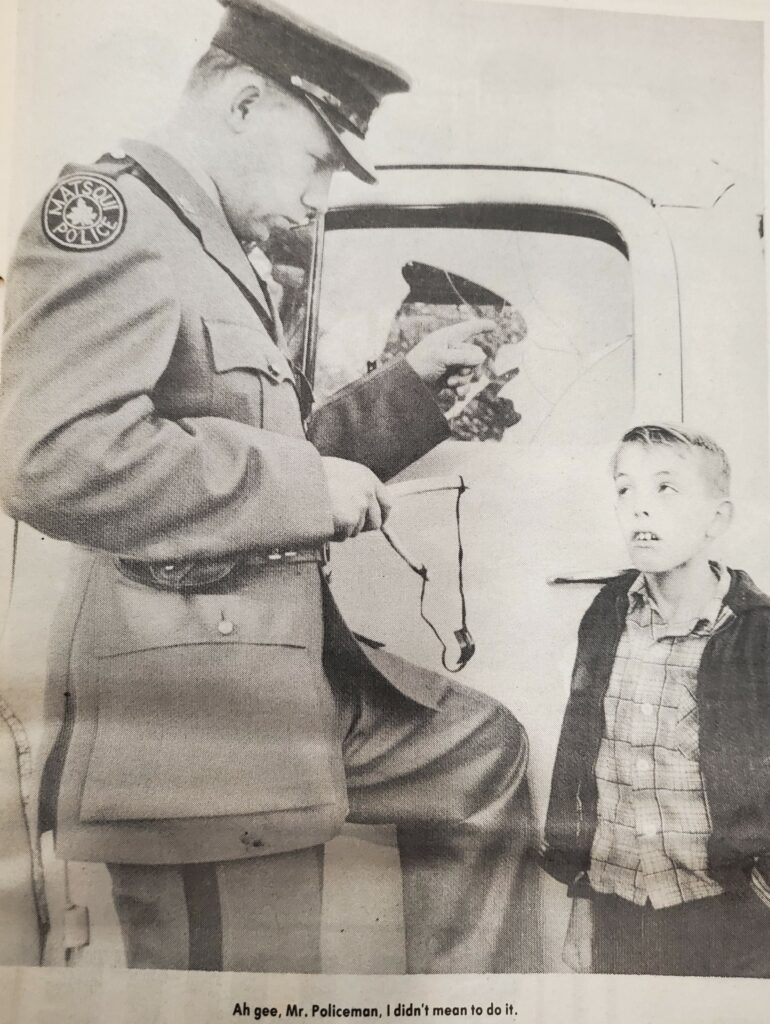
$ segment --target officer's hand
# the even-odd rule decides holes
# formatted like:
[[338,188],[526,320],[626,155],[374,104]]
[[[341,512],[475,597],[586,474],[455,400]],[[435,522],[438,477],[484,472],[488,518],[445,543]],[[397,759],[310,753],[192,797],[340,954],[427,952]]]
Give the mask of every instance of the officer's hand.
[[470,340],[475,336],[495,328],[494,321],[474,318],[436,330],[425,336],[405,357],[423,381],[430,385],[441,383],[453,388],[461,387],[466,384],[474,368],[483,363],[486,358],[484,351]]
[[340,541],[355,536],[362,531],[379,530],[389,514],[392,504],[387,487],[366,467],[358,463],[333,457],[324,457],[322,461],[331,502],[331,508],[334,524],[334,540]]
[[570,918],[562,955],[564,962],[574,971],[580,973],[587,973],[591,971],[592,965],[592,947],[593,929],[591,900],[583,897],[578,897],[573,899]]

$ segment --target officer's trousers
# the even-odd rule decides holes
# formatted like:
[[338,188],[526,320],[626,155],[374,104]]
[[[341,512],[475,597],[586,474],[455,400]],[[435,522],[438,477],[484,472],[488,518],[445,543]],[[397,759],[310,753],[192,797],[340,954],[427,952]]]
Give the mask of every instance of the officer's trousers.
[[[425,708],[390,690],[386,694],[372,686],[342,688],[335,693],[348,791],[349,821],[396,824],[402,873],[407,972],[414,973],[526,972],[542,969],[539,890],[532,809],[525,773],[528,749],[524,730],[506,708],[482,694],[459,685],[450,685],[437,710]],[[321,972],[320,937],[323,846],[244,861],[172,866],[109,865],[129,966],[150,968],[290,972]]]

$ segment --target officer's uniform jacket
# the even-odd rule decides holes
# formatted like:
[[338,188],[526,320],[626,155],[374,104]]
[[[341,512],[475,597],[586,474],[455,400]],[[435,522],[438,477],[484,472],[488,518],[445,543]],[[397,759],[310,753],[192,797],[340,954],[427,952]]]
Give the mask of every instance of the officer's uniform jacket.
[[184,168],[158,146],[126,143],[126,157],[63,170],[59,188],[69,179],[87,192],[105,179],[119,198],[105,229],[108,244],[72,248],[84,234],[67,234],[50,203],[34,212],[23,232],[10,276],[0,421],[4,443],[1,489],[7,511],[44,533],[76,544],[72,581],[54,627],[48,696],[51,739],[42,791],[42,827],[56,826],[57,852],[65,858],[119,862],[176,863],[249,857],[322,842],[334,835],[346,815],[345,785],[333,699],[325,675],[354,682],[367,672],[396,699],[435,707],[443,691],[442,679],[356,641],[344,625],[320,574],[318,550],[334,531],[319,451],[368,463],[382,478],[391,476],[446,436],[446,423],[417,375],[404,362],[351,386],[315,414],[305,435],[292,368],[276,345],[263,288],[218,206]]

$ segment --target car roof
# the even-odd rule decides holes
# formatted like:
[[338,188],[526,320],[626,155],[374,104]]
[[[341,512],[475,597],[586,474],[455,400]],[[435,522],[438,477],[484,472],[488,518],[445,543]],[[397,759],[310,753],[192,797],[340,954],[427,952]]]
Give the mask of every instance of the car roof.
[[[736,182],[751,189],[760,204],[763,190],[762,23],[476,3],[411,4],[410,0],[393,0],[388,6],[345,6],[345,31],[359,43],[400,61],[414,79],[412,93],[387,99],[370,129],[369,148],[376,164],[512,165],[568,170],[608,177],[626,183],[662,205],[710,206]],[[313,18],[335,18],[336,0],[313,0]],[[299,9],[306,9],[308,0],[290,0]]]

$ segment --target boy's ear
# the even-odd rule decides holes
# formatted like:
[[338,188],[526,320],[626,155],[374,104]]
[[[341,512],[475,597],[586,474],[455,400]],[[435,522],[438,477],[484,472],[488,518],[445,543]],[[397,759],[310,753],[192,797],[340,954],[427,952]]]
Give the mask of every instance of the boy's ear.
[[720,501],[716,509],[711,523],[707,531],[707,535],[710,539],[714,539],[722,535],[727,529],[732,521],[734,510],[734,505],[731,499],[725,498]]

